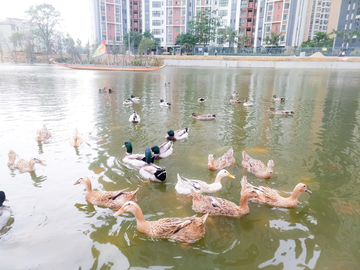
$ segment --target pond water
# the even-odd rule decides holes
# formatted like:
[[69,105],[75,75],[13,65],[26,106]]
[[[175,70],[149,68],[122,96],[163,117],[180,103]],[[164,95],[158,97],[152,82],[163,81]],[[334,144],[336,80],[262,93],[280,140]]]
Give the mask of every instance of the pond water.
[[[359,71],[340,70],[336,71],[323,70],[179,68],[169,67],[153,72],[117,72],[72,70],[54,66],[0,65],[0,189],[5,191],[14,216],[0,232],[1,269],[177,269],[181,268],[198,269],[358,269],[360,261],[360,190],[359,186],[360,144]],[[186,246],[164,239],[154,239],[137,231],[135,218],[130,212],[114,218],[112,210],[86,203],[84,186],[73,184],[82,176],[88,176],[95,190],[139,189],[138,202],[147,220],[155,220],[166,217],[192,216],[191,198],[175,193],[176,175],[212,182],[217,172],[207,170],[207,158],[210,153],[217,158],[233,146],[236,163],[227,170],[237,178],[222,179],[223,188],[213,195],[238,203],[240,198],[240,179],[245,174],[251,184],[273,187],[287,197],[297,183],[305,183],[313,194],[301,193],[297,208],[286,209],[249,203],[250,213],[242,218],[209,217],[206,223],[206,234],[197,242]],[[143,153],[145,148],[162,144],[169,129],[177,129],[190,127],[188,140],[174,142],[174,155],[155,163],[167,169],[167,180],[163,183],[146,183],[137,171],[123,164],[122,159],[125,149],[121,147],[126,140],[132,141],[134,153]],[[241,167],[241,154],[243,150],[266,163],[271,158],[275,162],[274,173],[269,180],[259,179]],[[34,173],[20,173],[7,168],[7,153],[10,148],[26,160],[37,155],[47,166],[39,166]],[[233,90],[254,102],[254,106],[246,108],[241,104],[229,104],[229,98]],[[53,134],[47,143],[38,143],[34,140],[36,132],[44,123]],[[294,117],[276,117],[267,110],[272,107],[295,110]],[[75,127],[86,141],[77,149],[70,146],[69,141]],[[199,122],[189,117],[192,112],[217,114],[214,121]],[[121,103],[132,94],[143,97],[143,102],[129,107]],[[134,109],[141,116],[141,123],[135,124],[127,122]],[[286,97],[286,103],[276,105],[271,98],[273,94]],[[159,108],[160,97],[172,103],[171,108]],[[111,94],[99,93],[98,89],[106,86],[115,88]],[[202,105],[196,101],[199,96],[207,99]]]

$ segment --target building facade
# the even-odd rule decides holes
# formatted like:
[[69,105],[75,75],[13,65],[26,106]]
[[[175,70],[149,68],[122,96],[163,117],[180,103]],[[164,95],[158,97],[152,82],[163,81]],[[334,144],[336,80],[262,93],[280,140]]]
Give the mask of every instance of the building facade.
[[90,25],[91,33],[90,40],[91,44],[99,44],[104,38],[107,45],[119,45],[122,43],[122,39],[123,35],[129,31],[129,12],[127,12],[129,9],[129,1],[123,0],[124,1],[116,0],[89,0],[90,20]]
[[15,50],[23,49],[23,47],[26,41],[25,39],[14,46],[14,44],[10,43],[9,39],[12,34],[16,32],[19,32],[25,34],[29,32],[31,28],[28,20],[15,18],[7,18],[4,20],[0,21],[0,42],[2,46],[2,50],[4,51]]

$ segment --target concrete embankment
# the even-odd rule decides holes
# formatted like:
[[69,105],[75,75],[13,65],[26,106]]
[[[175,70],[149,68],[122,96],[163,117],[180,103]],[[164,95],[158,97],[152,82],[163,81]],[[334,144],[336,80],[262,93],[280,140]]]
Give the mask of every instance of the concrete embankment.
[[164,63],[168,66],[198,67],[213,67],[220,68],[218,67],[229,68],[277,68],[275,69],[287,68],[296,69],[294,68],[305,69],[354,69],[352,70],[360,69],[360,63],[356,57],[355,59],[349,58],[344,58],[328,57],[331,59],[311,59],[311,61],[305,58],[302,58],[306,61],[301,61],[301,58],[292,59],[290,58],[285,59],[277,60],[266,59],[265,61],[258,61],[254,59],[254,61],[248,60],[241,60],[233,59],[229,60],[225,59],[219,60],[214,59],[212,60],[190,59],[164,59]]

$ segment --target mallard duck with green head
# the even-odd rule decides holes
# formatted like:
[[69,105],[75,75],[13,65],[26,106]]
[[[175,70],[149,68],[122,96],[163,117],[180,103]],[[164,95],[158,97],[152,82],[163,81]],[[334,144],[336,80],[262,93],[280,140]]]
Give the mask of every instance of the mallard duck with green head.
[[166,176],[167,176],[166,170],[158,166],[151,162],[152,156],[151,151],[148,147],[145,151],[145,160],[146,164],[141,167],[139,171],[140,175],[144,178],[148,180],[158,182],[162,182],[166,180]]

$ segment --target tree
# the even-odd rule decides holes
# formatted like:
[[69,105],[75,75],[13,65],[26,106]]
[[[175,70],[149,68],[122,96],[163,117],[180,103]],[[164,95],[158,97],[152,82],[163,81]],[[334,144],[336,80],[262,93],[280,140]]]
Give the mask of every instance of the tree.
[[237,31],[236,31],[230,27],[227,27],[224,34],[226,38],[225,37],[225,42],[228,42],[228,47],[230,48],[231,43],[235,43],[235,39],[237,35]]
[[148,30],[145,30],[144,34],[143,32],[143,37],[145,38],[154,39],[154,35],[152,34],[150,30],[146,29]]
[[143,39],[142,39],[139,45],[138,50],[139,55],[141,55],[143,51],[144,52],[147,54],[153,49],[156,47],[157,42],[154,40],[149,38],[145,38]]
[[324,32],[319,32],[314,36],[313,40],[309,40],[301,44],[301,47],[332,47],[334,39],[335,38],[330,38],[328,34]]
[[[130,33],[130,46],[137,47],[138,47],[143,37],[143,35],[141,33],[132,31]],[[126,45],[128,49],[128,33],[125,33],[123,37],[124,42]]]
[[24,34],[20,32],[14,32],[14,34],[13,32],[9,38],[10,41],[13,45],[15,52],[17,48],[18,47],[22,47],[22,44],[21,44],[24,38]]
[[266,36],[265,41],[266,44],[269,45],[274,45],[276,47],[280,46],[279,45],[280,38],[281,34],[279,34],[276,32],[271,32],[270,36]]
[[184,50],[188,53],[192,51],[195,46],[198,42],[198,36],[191,33],[185,33],[183,34],[179,34],[176,39],[175,45],[181,45],[181,48],[186,49]]
[[204,45],[205,46],[211,41],[215,41],[217,31],[217,28],[221,26],[221,17],[217,16],[216,15],[217,10],[206,9],[206,10],[199,11],[193,20],[189,22],[189,26],[190,32],[198,36],[199,42],[199,43]]
[[51,40],[55,32],[55,28],[59,23],[60,18],[60,14],[51,4],[43,4],[30,6],[30,8],[26,12],[30,18],[30,23],[37,28],[33,33],[38,36],[41,41],[42,41],[46,48],[47,58],[49,62],[49,54],[51,53],[50,48]]
[[234,42],[236,43],[238,47],[244,47],[248,45],[251,40],[249,36],[244,33],[242,33],[242,34],[238,36],[236,41]]
[[[334,30],[329,34],[336,34],[336,36],[341,38],[345,44],[348,43],[351,45],[353,45],[356,41],[357,38],[360,34],[360,33],[356,28],[352,30],[349,30],[348,32],[343,29],[335,30]],[[353,36],[356,36],[354,39]]]

